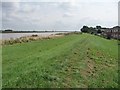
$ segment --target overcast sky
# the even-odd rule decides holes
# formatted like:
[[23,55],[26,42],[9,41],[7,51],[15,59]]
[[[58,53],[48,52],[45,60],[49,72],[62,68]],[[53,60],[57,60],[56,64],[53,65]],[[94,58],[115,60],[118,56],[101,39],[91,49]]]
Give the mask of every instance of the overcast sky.
[[79,30],[83,25],[92,26],[100,25],[104,27],[112,27],[117,25],[118,23],[118,1],[120,0],[64,0],[64,1],[62,0],[58,2],[57,0],[52,0],[50,3],[50,0],[38,0],[30,0],[29,2],[25,0],[4,0],[4,3],[3,0],[1,5],[0,3],[0,5],[2,8],[2,29],[24,30]]

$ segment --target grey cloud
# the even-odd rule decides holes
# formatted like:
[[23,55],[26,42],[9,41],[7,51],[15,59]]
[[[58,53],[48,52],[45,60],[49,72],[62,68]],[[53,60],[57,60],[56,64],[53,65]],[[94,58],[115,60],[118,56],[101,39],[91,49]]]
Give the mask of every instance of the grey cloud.
[[[12,3],[7,2],[7,3],[4,2],[2,6],[3,13],[2,11],[3,18],[2,16],[3,26],[5,28],[22,29],[30,29],[28,30],[34,29],[41,30],[46,29],[44,30],[53,29],[60,30],[58,29],[69,30],[78,29],[85,24],[88,25],[94,25],[99,24],[108,26],[109,25],[113,25],[116,23],[110,22],[114,19],[117,17],[115,16],[114,16],[113,12],[110,12],[115,9],[114,6],[111,5],[113,4],[110,4],[111,8],[109,14],[110,15],[112,14],[112,19],[110,20],[111,16],[109,16],[108,16],[110,18],[106,18],[107,16],[107,14],[106,13],[102,13],[108,8],[109,8],[108,6],[102,3],[99,5],[96,4],[96,2],[94,5],[90,3],[86,4],[85,3],[78,5],[80,4],[75,5],[68,2],[52,2],[54,3],[48,2],[28,2],[16,3],[10,2]],[[99,14],[97,14],[97,10],[96,8],[99,6],[101,7],[97,8],[99,9]],[[117,21],[115,20],[114,20],[112,21]],[[103,9],[100,8],[102,7]],[[115,10],[114,13],[116,12]],[[84,18],[87,17],[89,18]],[[113,8],[112,10],[112,6]]]
[[76,28],[76,25],[68,23],[66,23],[63,21],[56,21],[54,24],[53,28],[57,30],[78,30],[78,28]]
[[12,18],[11,17],[14,12],[15,13],[16,13],[17,7],[16,3],[10,2],[2,2],[2,15],[4,19]]
[[7,12],[11,12],[16,10],[19,6],[17,5],[20,3],[14,2],[2,2],[2,10]]
[[64,3],[60,3],[58,7],[65,11],[69,11],[71,7],[70,6],[69,2],[62,2]]

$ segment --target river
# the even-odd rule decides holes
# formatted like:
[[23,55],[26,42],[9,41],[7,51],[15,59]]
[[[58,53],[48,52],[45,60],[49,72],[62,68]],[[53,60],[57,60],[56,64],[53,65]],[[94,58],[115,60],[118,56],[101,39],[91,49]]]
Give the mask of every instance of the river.
[[45,37],[51,35],[52,34],[63,33],[67,33],[65,32],[46,32],[44,33],[3,33],[1,34],[0,32],[0,39],[5,40],[12,39],[10,38],[14,39],[26,36],[37,35],[42,36],[40,37]]

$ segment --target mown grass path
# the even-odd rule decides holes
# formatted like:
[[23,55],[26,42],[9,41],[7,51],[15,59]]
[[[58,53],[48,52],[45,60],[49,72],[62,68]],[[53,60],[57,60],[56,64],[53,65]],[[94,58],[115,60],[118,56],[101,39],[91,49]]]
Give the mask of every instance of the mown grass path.
[[25,88],[50,87],[48,88],[59,87],[83,87],[87,88],[92,87],[118,87],[118,52],[117,41],[113,40],[107,40],[103,38],[97,36],[86,34],[74,34],[72,35],[64,36],[64,37],[45,40],[29,42],[29,43],[16,44],[3,47],[3,63],[2,61],[3,69],[3,87],[7,88],[8,87],[18,88],[20,87]]

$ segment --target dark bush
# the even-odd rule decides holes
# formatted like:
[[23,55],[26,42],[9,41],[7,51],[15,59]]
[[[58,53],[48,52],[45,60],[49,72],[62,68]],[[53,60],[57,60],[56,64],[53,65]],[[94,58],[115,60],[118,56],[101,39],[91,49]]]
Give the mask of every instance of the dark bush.
[[108,34],[107,37],[107,39],[111,39],[111,35]]
[[37,37],[39,35],[35,34],[37,35],[32,35],[32,37]]

